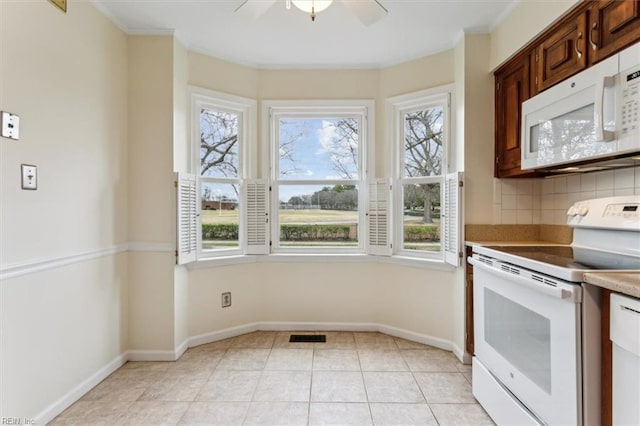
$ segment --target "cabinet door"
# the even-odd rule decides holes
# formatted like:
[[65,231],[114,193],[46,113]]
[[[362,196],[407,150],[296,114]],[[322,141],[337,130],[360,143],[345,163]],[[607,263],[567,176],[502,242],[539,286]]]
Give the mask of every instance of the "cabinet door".
[[589,63],[595,63],[640,40],[640,0],[602,0],[593,3],[590,10],[589,27]]
[[586,43],[587,13],[583,12],[568,22],[562,25],[539,44],[536,49],[536,65],[537,91],[542,91],[551,86],[582,70],[587,67]]
[[521,120],[521,105],[529,96],[529,81],[530,73],[528,54],[520,60],[496,72],[495,77],[496,81],[495,106],[495,126],[496,158],[495,173],[496,177],[505,177],[517,175],[524,173],[520,170],[521,156],[520,134]]

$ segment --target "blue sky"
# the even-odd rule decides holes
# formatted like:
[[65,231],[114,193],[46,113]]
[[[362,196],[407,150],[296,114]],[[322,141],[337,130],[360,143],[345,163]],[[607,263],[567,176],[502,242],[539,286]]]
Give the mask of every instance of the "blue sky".
[[[292,154],[293,162],[287,159],[282,159],[280,163],[280,180],[333,180],[343,178],[333,167],[330,153],[340,147],[335,145],[338,138],[335,127],[331,125],[339,119],[315,118],[282,118],[280,122],[280,146],[292,141],[288,149]],[[280,185],[279,200],[288,201],[293,195],[311,194],[325,186],[332,186],[319,184],[312,186],[299,186],[289,187],[285,185]]]
[[[342,158],[337,154],[349,152],[348,146],[342,143],[334,125],[341,118],[310,118],[290,117],[280,119],[280,147],[290,153],[288,158],[281,157],[280,166],[280,179],[284,181],[299,180],[315,180],[314,185],[280,185],[279,199],[286,202],[293,196],[310,195],[326,186],[334,186],[330,183],[316,182],[328,180],[339,180],[344,177],[333,167],[337,158]],[[205,188],[208,188],[209,198],[217,200],[222,194],[230,199],[238,199],[230,184],[222,184],[204,183],[202,187],[204,196]],[[205,174],[208,176],[225,176],[214,167]],[[356,170],[351,159],[347,161],[349,171],[357,178]],[[238,130],[234,128],[220,131],[224,134]]]

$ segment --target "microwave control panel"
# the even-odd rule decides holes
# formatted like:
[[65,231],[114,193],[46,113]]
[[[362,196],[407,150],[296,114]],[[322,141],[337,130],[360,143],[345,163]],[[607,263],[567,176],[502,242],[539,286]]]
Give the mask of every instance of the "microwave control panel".
[[619,74],[620,76],[621,96],[620,100],[621,114],[620,127],[621,137],[635,134],[640,132],[640,65]]

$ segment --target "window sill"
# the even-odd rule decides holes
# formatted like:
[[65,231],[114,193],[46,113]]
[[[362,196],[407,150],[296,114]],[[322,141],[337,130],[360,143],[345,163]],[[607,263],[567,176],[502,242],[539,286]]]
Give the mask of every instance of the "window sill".
[[263,263],[325,263],[329,262],[334,263],[380,263],[391,264],[428,269],[432,269],[446,271],[453,271],[457,268],[453,266],[437,260],[399,256],[393,256],[389,257],[364,254],[287,254],[251,255],[238,255],[219,257],[206,258],[190,264],[186,265],[189,270],[194,269],[202,269],[242,264]]
[[441,260],[437,260],[403,256],[395,256],[385,257],[381,256],[377,258],[379,263],[385,263],[427,269],[434,269],[444,271],[453,271],[457,268]]

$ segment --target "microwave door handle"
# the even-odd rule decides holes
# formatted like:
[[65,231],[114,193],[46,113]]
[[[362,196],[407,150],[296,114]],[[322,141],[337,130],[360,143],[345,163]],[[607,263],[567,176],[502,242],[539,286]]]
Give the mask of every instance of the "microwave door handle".
[[609,76],[605,76],[596,80],[596,85],[595,89],[596,94],[594,107],[596,139],[599,141],[611,141],[613,138],[613,132],[604,130],[604,92],[606,87],[611,87],[614,83],[614,77]]
[[468,257],[467,259],[474,267],[494,275],[516,283],[535,291],[558,299],[573,298],[572,294],[566,290],[546,284],[536,282],[536,281],[507,272],[488,266],[485,264],[472,257]]

